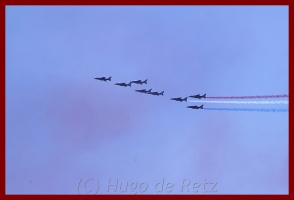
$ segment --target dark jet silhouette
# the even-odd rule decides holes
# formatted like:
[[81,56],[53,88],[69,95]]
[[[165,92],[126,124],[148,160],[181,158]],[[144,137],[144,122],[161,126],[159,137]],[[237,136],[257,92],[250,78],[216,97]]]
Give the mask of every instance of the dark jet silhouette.
[[177,97],[179,98],[171,98],[171,100],[180,101],[180,102],[185,101],[187,102],[187,97],[185,98]]
[[104,77],[98,77],[93,79],[104,81],[106,82],[107,81],[111,81],[111,77],[108,78]]
[[187,108],[196,109],[203,109],[203,105],[199,106],[187,106]]
[[143,83],[147,84],[147,79],[143,81],[141,80],[137,80],[131,81],[131,83],[140,84],[142,85]]
[[190,96],[189,97],[201,99],[202,98],[206,98],[206,94],[202,95],[202,97],[199,93],[198,95],[194,95]]
[[124,86],[125,87],[130,86],[131,88],[131,83],[127,84],[128,83],[117,83],[114,85]]
[[136,92],[145,93],[147,94],[151,92],[152,89],[146,90],[147,89],[143,89],[141,90],[135,90]]
[[162,95],[163,96],[164,91],[160,92],[162,93],[156,92],[150,92],[147,94],[156,95],[157,96]]

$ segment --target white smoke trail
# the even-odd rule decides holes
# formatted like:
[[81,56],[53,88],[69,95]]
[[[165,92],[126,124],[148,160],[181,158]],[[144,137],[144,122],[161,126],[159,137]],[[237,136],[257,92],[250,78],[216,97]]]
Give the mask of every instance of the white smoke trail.
[[267,101],[227,101],[229,100],[225,101],[211,100],[190,100],[187,102],[202,103],[211,103],[228,104],[287,104],[289,103],[288,100],[283,100]]

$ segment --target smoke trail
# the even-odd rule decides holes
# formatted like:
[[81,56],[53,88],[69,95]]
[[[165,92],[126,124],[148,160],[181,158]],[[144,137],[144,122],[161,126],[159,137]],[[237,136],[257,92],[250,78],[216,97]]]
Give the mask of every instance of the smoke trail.
[[191,100],[188,102],[203,103],[213,103],[230,104],[288,104],[288,100],[283,100],[267,101],[242,101],[238,100],[234,101],[227,101],[211,100]]
[[288,109],[283,109],[261,108],[204,108],[202,109],[209,110],[216,110],[233,111],[241,111],[258,112],[288,112]]
[[270,95],[254,96],[230,96],[214,97],[205,97],[208,99],[253,99],[266,98],[264,99],[269,98],[288,98],[288,95],[284,94],[285,95]]

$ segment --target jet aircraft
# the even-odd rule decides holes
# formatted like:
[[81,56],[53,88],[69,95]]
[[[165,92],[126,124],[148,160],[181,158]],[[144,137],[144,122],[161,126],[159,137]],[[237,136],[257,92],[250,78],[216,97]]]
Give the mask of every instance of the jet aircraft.
[[198,95],[194,95],[190,96],[189,97],[201,99],[202,98],[206,98],[206,94],[202,95],[202,97],[199,93]]
[[141,90],[135,90],[136,92],[145,93],[147,94],[151,92],[152,89],[146,90],[147,89],[143,89]]
[[127,84],[128,83],[117,83],[114,85],[124,86],[125,87],[130,86],[131,88],[131,83]]
[[185,98],[177,97],[179,98],[171,98],[171,100],[180,101],[180,102],[185,101],[187,102],[187,97]]
[[93,79],[104,81],[106,82],[107,81],[111,81],[111,76],[109,78],[103,77],[99,77]]
[[160,96],[158,95],[162,95],[163,97],[164,91],[160,92],[162,93],[156,92],[149,92],[148,94]]
[[140,84],[142,85],[143,83],[147,84],[147,79],[143,81],[141,80],[137,80],[131,81],[131,83]]
[[187,106],[187,108],[196,109],[203,109],[203,105],[199,106]]

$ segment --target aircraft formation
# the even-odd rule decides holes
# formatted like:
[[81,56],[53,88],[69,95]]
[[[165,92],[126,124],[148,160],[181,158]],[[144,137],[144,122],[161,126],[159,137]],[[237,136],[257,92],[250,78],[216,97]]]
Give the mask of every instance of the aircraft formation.
[[[115,85],[125,87],[131,87],[132,84],[140,84],[138,85],[147,84],[147,79],[143,80],[145,81],[141,80],[136,80],[128,82],[130,83],[125,83],[121,82],[115,83]],[[183,102],[183,101],[187,102],[187,99],[188,97],[193,98],[197,98],[199,99],[206,98],[206,94],[202,95],[198,94],[196,95],[192,95],[184,98],[180,97],[174,97],[169,100],[179,101],[177,102]],[[148,94],[156,96],[162,96],[164,95],[164,91],[160,92],[152,91],[152,89],[147,90],[145,89],[141,89],[139,90],[135,90],[135,92],[143,93],[144,94]],[[107,82],[107,81],[111,81],[112,76],[111,78],[111,76],[107,78],[105,77],[100,77],[94,78],[94,79]],[[194,106],[187,106],[187,108],[196,109],[203,109],[203,105],[199,106],[198,106],[192,105]]]

